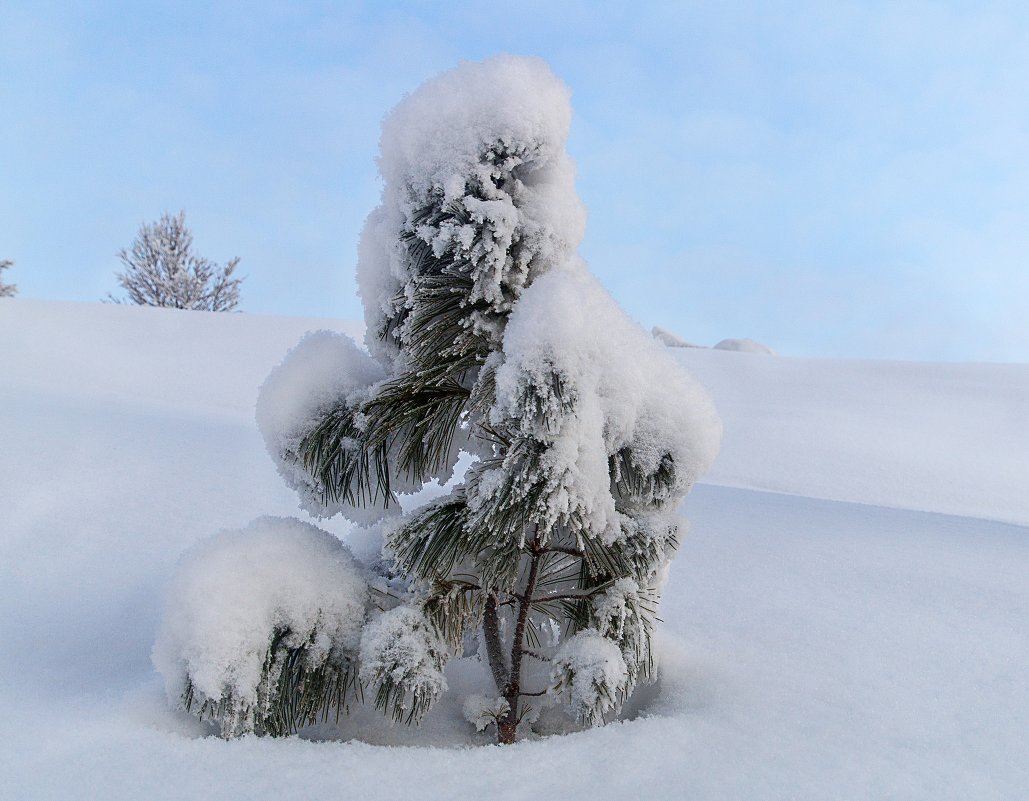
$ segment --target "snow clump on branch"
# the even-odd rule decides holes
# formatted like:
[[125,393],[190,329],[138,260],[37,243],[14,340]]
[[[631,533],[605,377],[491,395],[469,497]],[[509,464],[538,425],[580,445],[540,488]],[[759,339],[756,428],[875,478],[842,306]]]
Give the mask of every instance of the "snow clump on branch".
[[[273,369],[260,389],[256,409],[256,420],[267,449],[286,484],[297,492],[301,508],[318,517],[329,517],[341,513],[351,520],[361,524],[373,523],[382,518],[384,510],[372,505],[362,507],[338,498],[332,501],[321,477],[305,468],[302,452],[303,439],[324,419],[338,409],[346,410],[357,407],[371,396],[373,386],[386,376],[383,368],[356,345],[350,337],[332,331],[322,330],[308,333],[287,355],[283,363]],[[356,447],[356,441],[342,442],[342,447]]]
[[328,697],[347,692],[355,677],[354,664],[368,603],[368,587],[362,570],[339,539],[311,525],[293,519],[266,517],[255,520],[242,530],[224,531],[197,544],[181,561],[169,587],[163,621],[153,652],[153,663],[165,679],[168,697],[220,722],[224,737],[255,731],[284,733],[292,727],[271,709],[287,662],[299,663],[304,674],[326,684],[318,689]]

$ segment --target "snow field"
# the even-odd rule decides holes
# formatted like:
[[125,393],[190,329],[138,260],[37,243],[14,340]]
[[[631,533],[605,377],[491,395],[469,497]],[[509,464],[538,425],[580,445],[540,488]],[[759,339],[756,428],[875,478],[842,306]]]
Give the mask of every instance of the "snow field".
[[[662,683],[637,701],[639,718],[583,733],[498,747],[457,748],[490,742],[463,719],[461,690],[482,693],[481,675],[462,659],[448,665],[449,692],[419,730],[391,725],[369,707],[311,736],[364,739],[368,743],[245,738],[231,743],[206,735],[214,730],[169,710],[150,660],[163,590],[183,550],[220,529],[238,529],[260,514],[299,516],[294,495],[281,483],[252,420],[257,386],[304,330],[327,327],[325,322],[4,299],[0,304],[0,643],[0,739],[0,799],[274,798],[328,794],[367,798],[725,798],[1008,799],[1022,797],[1029,782],[1023,735],[1029,714],[1027,611],[1029,607],[1029,510],[1025,507],[1026,423],[1019,413],[1029,395],[1029,367],[1010,365],[924,365],[796,360],[722,351],[674,351],[710,389],[725,425],[723,452],[683,509],[691,522],[663,595]],[[359,542],[365,534],[331,520],[319,525]]]

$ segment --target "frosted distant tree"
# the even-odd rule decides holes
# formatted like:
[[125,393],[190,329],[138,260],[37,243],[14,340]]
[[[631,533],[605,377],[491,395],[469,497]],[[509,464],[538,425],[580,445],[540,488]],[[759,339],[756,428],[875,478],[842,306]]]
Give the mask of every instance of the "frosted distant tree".
[[[678,363],[622,313],[576,255],[586,218],[574,190],[574,167],[563,149],[571,119],[567,90],[539,60],[504,57],[457,68],[428,83],[393,110],[384,127],[380,165],[385,183],[382,202],[367,221],[360,248],[359,283],[366,314],[368,355],[346,337],[326,331],[307,335],[265,382],[258,401],[258,423],[282,476],[299,493],[302,506],[316,515],[342,514],[363,525],[387,517],[385,551],[390,563],[371,583],[360,645],[351,655],[366,695],[394,719],[416,723],[445,689],[444,666],[451,654],[478,649],[497,689],[494,695],[467,698],[465,714],[479,729],[495,725],[499,743],[509,743],[539,715],[564,709],[589,726],[614,716],[639,682],[655,675],[653,640],[661,589],[679,538],[678,503],[716,454],[721,428],[710,400]],[[472,466],[449,494],[403,515],[396,496],[451,477],[461,451],[473,456]]]
[[3,272],[13,266],[14,262],[10,260],[0,260],[0,297],[13,297],[16,293],[18,287],[14,284],[9,284],[4,282],[2,276]]
[[222,267],[192,252],[193,237],[185,222],[185,213],[180,211],[178,215],[163,214],[157,223],[142,224],[130,249],[122,249],[117,255],[126,270],[117,274],[118,283],[127,295],[124,299],[108,295],[110,301],[171,308],[212,311],[231,311],[237,307],[242,279],[232,277],[240,259],[234,258]]

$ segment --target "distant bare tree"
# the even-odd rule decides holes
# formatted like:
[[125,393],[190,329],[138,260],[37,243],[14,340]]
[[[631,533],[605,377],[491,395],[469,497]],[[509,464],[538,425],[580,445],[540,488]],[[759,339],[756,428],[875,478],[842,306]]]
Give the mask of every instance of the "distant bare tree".
[[241,279],[232,277],[240,258],[233,258],[223,268],[192,252],[193,235],[186,226],[184,211],[177,215],[163,214],[158,222],[141,225],[130,250],[123,249],[117,254],[126,270],[117,274],[118,284],[128,293],[126,298],[107,297],[112,302],[209,311],[231,311],[238,305]]
[[0,297],[13,297],[16,293],[17,289],[16,285],[3,283],[2,274],[3,272],[15,263],[11,260],[0,260]]

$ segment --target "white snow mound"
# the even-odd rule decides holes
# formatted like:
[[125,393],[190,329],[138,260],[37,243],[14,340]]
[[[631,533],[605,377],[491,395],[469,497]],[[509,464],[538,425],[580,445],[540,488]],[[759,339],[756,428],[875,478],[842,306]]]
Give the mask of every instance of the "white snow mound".
[[763,344],[748,338],[733,339],[722,339],[712,347],[717,350],[724,350],[771,355],[776,355],[774,351],[769,347]]
[[687,341],[670,331],[659,326],[653,326],[651,333],[652,337],[667,347],[688,348],[703,347]]

